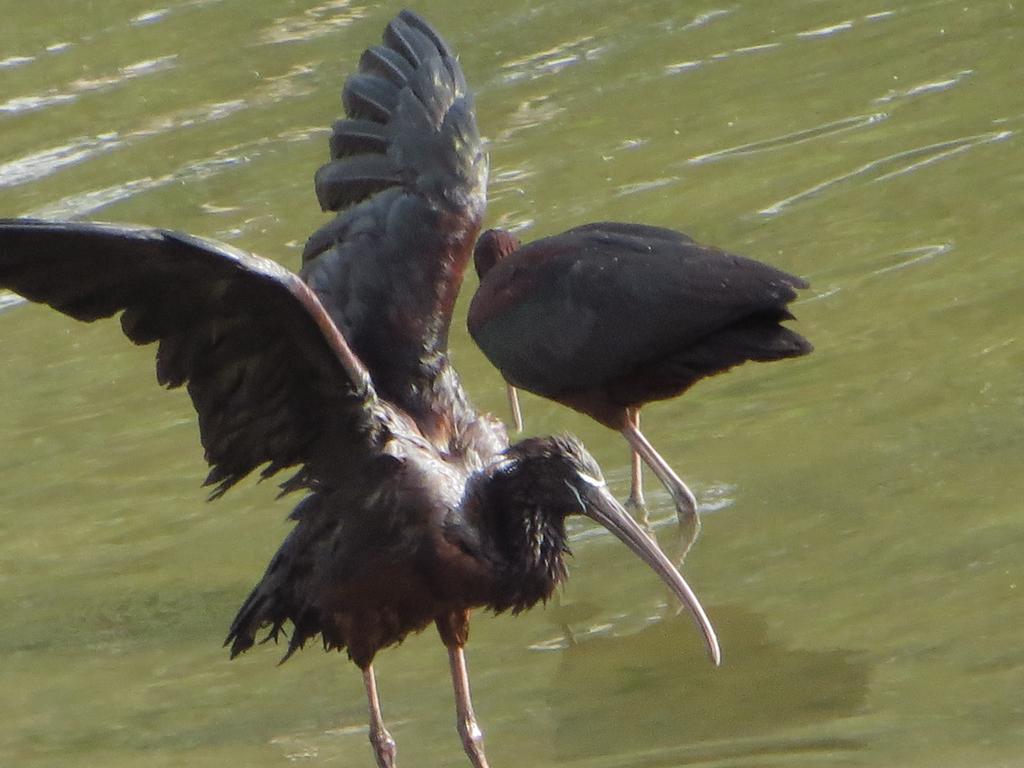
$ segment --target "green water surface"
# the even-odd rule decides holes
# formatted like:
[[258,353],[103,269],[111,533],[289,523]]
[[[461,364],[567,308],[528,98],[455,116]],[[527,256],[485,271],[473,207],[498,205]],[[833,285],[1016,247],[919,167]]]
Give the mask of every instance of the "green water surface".
[[[417,6],[460,52],[491,152],[489,225],[517,225],[528,238],[607,218],[662,224],[805,276],[813,285],[794,309],[816,353],[798,361],[742,368],[645,411],[645,430],[710,510],[685,570],[719,629],[726,662],[712,669],[688,618],[672,615],[657,579],[610,537],[578,528],[572,581],[556,603],[515,618],[476,616],[469,652],[476,703],[492,766],[1014,766],[1024,764],[1024,437],[1024,264],[1021,235],[1024,218],[1024,12],[1018,0],[637,2],[426,0]],[[371,765],[361,678],[345,657],[311,648],[277,668],[280,649],[261,647],[231,663],[220,645],[230,619],[285,533],[291,500],[276,501],[273,485],[248,483],[213,506],[203,503],[204,466],[188,396],[155,386],[151,350],[131,347],[113,322],[87,326],[0,295],[0,765],[40,767]],[[0,1],[0,213],[149,223],[219,238],[296,268],[306,235],[324,221],[312,194],[312,173],[326,157],[327,126],[339,115],[342,80],[400,5],[335,0]],[[385,711],[405,766],[462,766],[443,646],[428,632],[380,655],[376,664]],[[529,432],[576,431],[597,455],[620,498],[628,491],[628,456],[620,437],[561,407],[526,397]],[[457,309],[452,353],[478,406],[504,414],[504,388],[463,330],[471,279]],[[650,480],[651,516],[668,524],[670,499]]]

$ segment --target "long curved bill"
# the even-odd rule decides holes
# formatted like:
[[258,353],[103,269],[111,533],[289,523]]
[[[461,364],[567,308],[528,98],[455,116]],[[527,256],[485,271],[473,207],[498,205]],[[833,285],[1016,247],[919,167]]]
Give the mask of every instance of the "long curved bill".
[[625,544],[653,570],[671,590],[690,613],[702,634],[711,660],[717,667],[721,662],[721,651],[715,630],[696,595],[683,577],[651,537],[638,525],[624,508],[609,492],[604,484],[600,483],[589,487],[584,499],[585,514],[606,528]]

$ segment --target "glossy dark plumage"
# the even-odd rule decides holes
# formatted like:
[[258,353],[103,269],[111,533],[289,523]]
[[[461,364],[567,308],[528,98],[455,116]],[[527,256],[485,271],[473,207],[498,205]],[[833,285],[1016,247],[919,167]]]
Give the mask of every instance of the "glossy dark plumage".
[[379,392],[413,415],[431,437],[444,440],[452,431],[451,419],[472,418],[446,352],[451,314],[486,206],[487,160],[476,124],[472,95],[454,53],[433,29],[417,15],[405,11],[385,27],[384,43],[363,52],[358,73],[347,79],[342,96],[347,118],[334,123],[330,143],[331,159],[316,172],[316,192],[322,208],[339,214],[310,237],[304,250],[302,276],[318,296],[358,356],[372,371]]
[[575,228],[560,235],[536,240],[495,259],[492,232],[482,237],[476,253],[485,270],[469,311],[468,326],[475,341],[511,384],[580,409],[611,428],[622,429],[627,407],[678,395],[701,379],[750,360],[767,361],[806,354],[812,349],[806,339],[779,323],[792,318],[787,306],[807,284],[802,279],[756,261],[697,244],[685,235],[661,228],[635,224],[597,223]]
[[457,61],[437,33],[415,14],[403,11],[385,31],[385,45],[369,49],[344,92],[347,119],[334,124],[331,161],[317,173],[317,192],[323,207],[340,211],[308,243],[301,278],[275,263],[202,238],[159,229],[90,223],[0,220],[0,284],[85,322],[121,313],[122,328],[135,344],[157,343],[157,378],[168,387],[186,386],[196,410],[215,497],[256,469],[265,478],[289,468],[296,470],[282,489],[305,492],[292,515],[295,524],[233,621],[227,640],[233,656],[252,647],[263,630],[276,640],[289,624],[286,658],[318,634],[327,648],[344,650],[362,670],[370,708],[370,736],[378,766],[395,765],[395,746],[383,723],[372,665],[375,653],[434,622],[449,652],[460,734],[471,763],[486,768],[481,735],[473,714],[463,651],[471,608],[521,611],[547,598],[565,576],[565,516],[584,513],[608,528],[654,569],[695,615],[714,662],[720,655],[711,624],[680,574],[609,494],[594,461],[575,437],[540,438],[509,446],[503,424],[472,409],[446,353],[451,312],[482,216],[486,168],[469,95]]
[[[793,318],[787,306],[807,284],[802,279],[765,264],[697,243],[682,233],[648,225],[604,222],[585,225],[523,245],[508,232],[493,230],[484,233],[474,251],[481,282],[469,309],[468,328],[475,341],[510,384],[565,404],[624,434],[671,491],[682,516],[696,516],[694,497],[638,431],[639,408],[645,403],[677,396],[701,380],[748,361],[770,361],[805,355],[813,349],[808,341],[782,323]],[[642,501],[637,464],[631,498]]]

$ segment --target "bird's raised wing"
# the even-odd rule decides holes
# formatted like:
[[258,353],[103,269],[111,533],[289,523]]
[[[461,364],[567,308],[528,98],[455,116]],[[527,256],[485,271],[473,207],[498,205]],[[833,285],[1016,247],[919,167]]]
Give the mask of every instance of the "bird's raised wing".
[[806,284],[802,279],[759,262],[695,243],[683,234],[645,226],[601,223],[577,228],[563,234],[531,242],[497,264],[482,283],[470,307],[469,326],[474,339],[511,382],[545,395],[591,387],[622,375],[626,371],[695,342],[742,319],[764,313],[784,320],[788,315],[786,306]]
[[377,399],[369,375],[308,287],[294,274],[271,261],[197,237],[163,230],[103,224],[0,220],[0,285],[87,323],[120,312],[123,332],[136,344],[158,342],[157,379],[168,388],[185,384],[197,411],[202,441],[211,470],[206,482],[216,497],[262,464],[262,478],[290,466],[301,465],[299,473],[284,485],[289,489],[317,483],[329,484],[338,464],[355,444],[363,448],[380,437],[393,411]]
[[425,20],[405,10],[385,30],[383,43],[363,52],[359,72],[348,79],[342,94],[347,118],[334,123],[330,146],[332,159],[316,173],[316,191],[322,207],[339,214],[310,238],[305,249],[303,276],[370,371],[381,395],[415,412],[415,404],[405,403],[408,393],[430,389],[439,366],[446,364],[447,337],[452,310],[485,208],[487,161],[477,129],[472,99],[455,54]]

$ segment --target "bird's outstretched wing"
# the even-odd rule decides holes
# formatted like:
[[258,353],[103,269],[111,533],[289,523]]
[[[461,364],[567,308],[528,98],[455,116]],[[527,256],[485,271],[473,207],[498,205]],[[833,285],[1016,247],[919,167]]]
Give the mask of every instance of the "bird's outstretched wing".
[[205,484],[215,486],[212,496],[218,496],[262,464],[262,478],[294,465],[302,467],[285,488],[329,482],[346,450],[378,440],[393,412],[377,399],[369,375],[308,287],[294,274],[275,263],[208,240],[164,230],[103,224],[19,220],[0,220],[0,285],[87,323],[120,312],[123,332],[136,344],[158,342],[157,379],[168,388],[186,385],[198,415],[202,442],[211,470]]
[[368,49],[361,56],[359,72],[348,78],[342,96],[347,118],[335,122],[330,143],[331,160],[316,172],[316,191],[322,208],[339,214],[310,238],[305,250],[303,276],[370,371],[380,394],[414,413],[418,404],[408,401],[411,393],[429,390],[446,362],[447,338],[452,310],[485,208],[487,160],[477,128],[472,99],[455,54],[428,23],[415,14],[405,10],[387,25],[382,44]]
[[685,235],[656,227],[606,222],[584,226],[527,244],[495,266],[487,275],[471,304],[468,327],[477,343],[510,380],[544,396],[584,389],[616,378],[638,366],[695,343],[746,318],[765,317],[773,322],[790,318],[786,305],[796,298],[796,289],[808,286],[804,280],[765,264],[696,243]]

